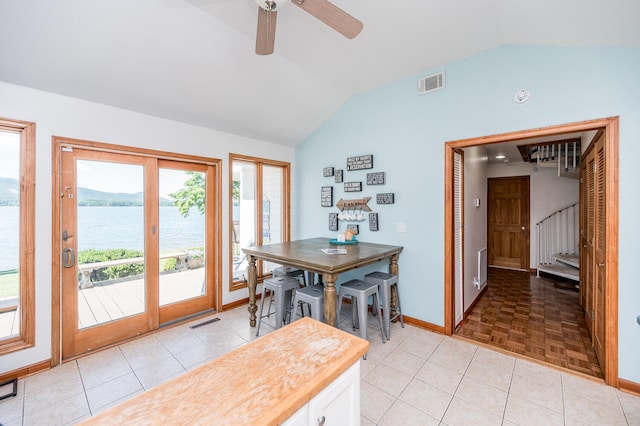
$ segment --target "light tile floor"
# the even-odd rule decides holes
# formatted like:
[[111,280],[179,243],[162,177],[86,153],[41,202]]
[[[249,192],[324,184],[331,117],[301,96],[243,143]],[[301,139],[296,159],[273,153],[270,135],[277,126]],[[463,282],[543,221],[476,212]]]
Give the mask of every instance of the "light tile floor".
[[[398,322],[392,325],[391,340],[383,345],[377,320],[370,317],[368,324],[371,347],[366,360],[361,362],[361,425],[640,425],[640,397],[630,395],[598,382],[486,349],[467,342],[436,334],[408,325],[403,330]],[[69,362],[55,368],[19,380],[18,396],[0,401],[0,423],[6,426],[21,425],[55,425],[74,424],[255,339],[255,329],[248,326],[247,306],[214,315],[221,320],[192,330],[189,325],[204,322],[207,318],[176,327]],[[347,308],[341,318],[341,325],[349,326],[350,314]],[[269,332],[269,327],[262,327],[263,334]]]

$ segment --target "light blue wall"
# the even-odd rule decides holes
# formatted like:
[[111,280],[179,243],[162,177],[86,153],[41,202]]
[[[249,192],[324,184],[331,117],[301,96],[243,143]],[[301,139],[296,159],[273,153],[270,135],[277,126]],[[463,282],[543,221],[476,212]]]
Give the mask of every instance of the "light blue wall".
[[[443,326],[444,274],[443,269],[444,219],[444,142],[448,141],[620,115],[619,206],[619,377],[640,383],[640,329],[635,318],[640,314],[640,282],[636,267],[640,237],[637,215],[640,205],[637,187],[640,175],[640,49],[564,48],[505,46],[410,77],[354,97],[296,150],[296,227],[293,234],[298,238],[334,235],[328,229],[328,213],[338,209],[320,207],[320,186],[334,185],[334,199],[373,196],[378,192],[395,192],[396,204],[387,206],[370,205],[379,213],[380,231],[371,233],[365,223],[359,240],[405,246],[399,264],[402,280],[402,304],[405,315]],[[322,176],[323,167],[345,168],[347,156],[374,154],[374,171],[386,171],[387,185],[377,187],[364,185],[364,192],[343,194],[342,185]],[[417,78],[446,70],[446,89],[422,96],[416,95]],[[531,101],[518,106],[513,100],[513,94],[524,87],[531,92]],[[365,181],[366,172],[345,172],[345,181]],[[407,223],[407,234],[394,232],[397,222]]]

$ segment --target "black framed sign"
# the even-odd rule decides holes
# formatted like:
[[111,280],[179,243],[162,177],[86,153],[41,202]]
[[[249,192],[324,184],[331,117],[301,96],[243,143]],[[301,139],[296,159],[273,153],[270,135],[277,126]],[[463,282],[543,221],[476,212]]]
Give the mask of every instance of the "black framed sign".
[[362,155],[364,156],[348,157],[347,160],[347,171],[352,171],[356,170],[369,169],[373,168],[373,155]]
[[378,223],[378,213],[369,213],[369,227],[370,231],[377,231],[379,230]]
[[345,182],[344,185],[344,192],[358,192],[362,191],[362,182]]
[[343,170],[341,169],[336,169],[335,171],[334,180],[335,178],[335,183],[342,183],[343,181]]
[[359,225],[357,224],[348,224],[347,226],[347,230],[352,230],[357,236],[359,233]]
[[376,203],[379,204],[394,204],[394,193],[380,193],[376,194]]
[[381,185],[385,184],[385,172],[376,172],[372,173],[367,173],[367,185]]
[[332,207],[333,205],[333,187],[331,186],[323,186],[321,189],[321,206],[324,207]]
[[334,231],[338,231],[338,214],[336,213],[329,213],[329,230]]
[[327,167],[323,168],[323,176],[325,177],[329,177],[334,175],[334,168],[332,167]]

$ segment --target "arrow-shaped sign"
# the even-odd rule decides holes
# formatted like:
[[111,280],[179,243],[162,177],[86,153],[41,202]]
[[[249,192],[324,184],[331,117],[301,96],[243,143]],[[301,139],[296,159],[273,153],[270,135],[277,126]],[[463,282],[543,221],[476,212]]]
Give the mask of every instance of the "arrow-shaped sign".
[[360,199],[346,200],[341,199],[336,203],[336,207],[341,211],[345,210],[363,210],[369,212],[371,211],[367,204],[372,197],[364,197]]

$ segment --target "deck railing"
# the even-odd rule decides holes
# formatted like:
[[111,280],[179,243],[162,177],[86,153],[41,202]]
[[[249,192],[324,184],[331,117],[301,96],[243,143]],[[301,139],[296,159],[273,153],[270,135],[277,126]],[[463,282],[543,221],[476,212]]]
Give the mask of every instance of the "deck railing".
[[[135,257],[137,258],[119,259],[99,262],[95,262],[83,264],[79,264],[78,268],[82,276],[79,285],[81,289],[93,287],[93,283],[91,280],[91,274],[96,270],[97,270],[113,266],[127,265],[132,264],[140,264],[144,263],[145,257]],[[177,252],[165,254],[160,256],[160,260],[175,258],[176,260],[176,265],[175,269],[180,271],[186,269],[187,252]]]

